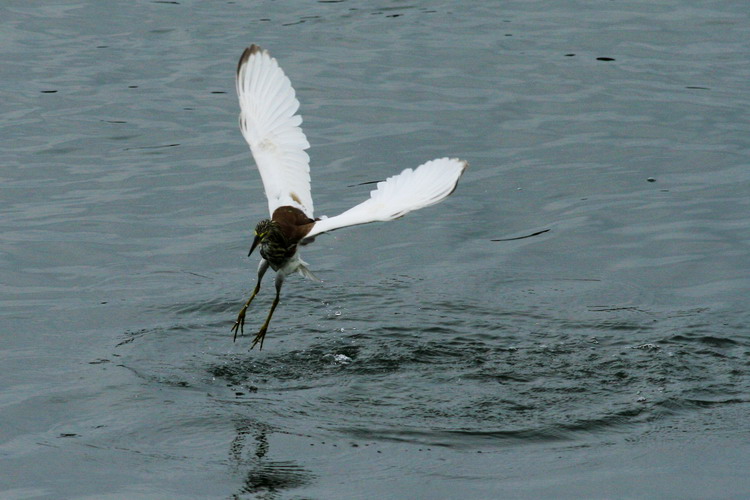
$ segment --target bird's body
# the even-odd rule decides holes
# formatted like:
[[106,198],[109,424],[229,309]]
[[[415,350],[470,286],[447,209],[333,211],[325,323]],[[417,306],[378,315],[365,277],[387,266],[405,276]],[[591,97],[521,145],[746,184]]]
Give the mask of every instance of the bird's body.
[[[294,259],[299,262],[299,258],[293,259],[297,254],[297,247],[302,240],[310,231],[316,222],[306,216],[301,210],[290,206],[282,206],[275,210],[270,220],[261,221],[256,232],[265,236],[259,239],[261,257],[266,260],[274,271],[279,271],[287,261]],[[296,268],[289,272],[295,272]]]
[[437,203],[453,192],[461,175],[468,165],[465,161],[448,158],[433,160],[415,169],[408,169],[379,183],[368,200],[335,217],[314,219],[310,187],[309,158],[305,150],[310,146],[299,126],[303,120],[296,114],[299,104],[289,80],[274,58],[255,44],[244,51],[237,68],[237,90],[240,103],[240,128],[249,145],[263,181],[271,218],[260,221],[256,226],[250,253],[258,246],[262,258],[258,267],[258,279],[253,293],[241,310],[232,330],[236,336],[243,331],[246,311],[259,290],[262,278],[269,267],[276,272],[276,297],[264,324],[256,335],[251,348],[260,343],[261,350],[268,325],[279,301],[282,284],[287,275],[297,272],[309,278],[316,279],[299,254],[299,246],[311,242],[317,235],[347,226],[397,219],[411,211]]

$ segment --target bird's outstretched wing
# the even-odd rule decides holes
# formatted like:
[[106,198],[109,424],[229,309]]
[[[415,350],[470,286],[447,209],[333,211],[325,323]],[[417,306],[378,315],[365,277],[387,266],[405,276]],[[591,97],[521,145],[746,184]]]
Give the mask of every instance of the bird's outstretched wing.
[[289,79],[268,52],[253,44],[243,52],[237,67],[236,85],[241,111],[239,120],[241,132],[249,145],[263,181],[270,214],[279,206],[290,205],[300,208],[308,217],[313,217],[313,204],[310,189],[309,157],[305,151],[310,145],[300,127],[303,118],[296,114],[299,104]]
[[449,196],[455,189],[460,177],[468,166],[468,162],[453,158],[442,158],[430,161],[413,170],[408,169],[377,184],[377,188],[370,193],[370,198],[362,203],[337,216],[318,220],[305,238],[311,238],[322,233],[349,226],[379,221],[386,221],[398,218],[409,212],[435,204]]

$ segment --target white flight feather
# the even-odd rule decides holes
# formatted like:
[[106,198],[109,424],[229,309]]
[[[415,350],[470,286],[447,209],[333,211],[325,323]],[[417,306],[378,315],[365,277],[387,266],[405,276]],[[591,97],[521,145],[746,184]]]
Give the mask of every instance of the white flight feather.
[[309,157],[305,151],[310,145],[300,127],[303,118],[295,114],[299,108],[299,103],[289,80],[274,58],[265,50],[252,46],[248,57],[243,57],[237,71],[236,85],[241,110],[240,117],[240,128],[251,150],[262,179],[270,215],[280,206],[290,205],[299,208],[309,217],[313,217],[314,208],[310,190]]
[[451,194],[455,188],[461,175],[468,166],[467,162],[453,158],[443,158],[430,161],[413,170],[410,168],[377,184],[377,188],[370,193],[371,198],[339,215],[317,221],[306,237],[311,238],[322,233],[349,226],[396,219],[411,211],[426,207],[439,202]]

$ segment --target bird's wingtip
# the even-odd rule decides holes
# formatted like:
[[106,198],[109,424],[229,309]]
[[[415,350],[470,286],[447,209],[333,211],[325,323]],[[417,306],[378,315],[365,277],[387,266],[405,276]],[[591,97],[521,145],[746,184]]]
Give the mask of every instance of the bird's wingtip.
[[265,52],[260,46],[255,44],[252,44],[244,50],[240,58],[238,64],[237,69],[238,73],[240,69],[249,59],[249,58],[255,54]]
[[[432,161],[438,162],[458,164],[461,168],[461,172],[465,171],[469,166],[469,162],[456,157],[449,157],[445,156],[447,157],[438,158]],[[432,162],[427,162],[430,163]]]
[[468,161],[463,160],[459,158],[453,157],[455,158],[445,158],[445,159],[450,161],[455,162],[461,165],[462,172],[466,170],[469,166],[469,165]]
[[459,181],[464,172],[468,169],[469,165],[468,161],[462,160],[458,158],[450,158],[450,160],[455,162],[459,164],[461,168],[461,170],[455,179],[455,182],[452,189],[450,191],[445,197],[450,196],[457,189]]

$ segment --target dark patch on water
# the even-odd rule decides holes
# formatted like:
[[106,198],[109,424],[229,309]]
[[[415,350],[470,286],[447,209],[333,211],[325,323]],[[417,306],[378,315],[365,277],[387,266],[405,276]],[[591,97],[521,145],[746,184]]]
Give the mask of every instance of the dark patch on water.
[[507,238],[495,239],[489,240],[492,241],[498,242],[503,241],[512,241],[517,240],[524,239],[540,235],[546,233],[550,231],[550,229],[545,229],[533,233],[520,236]]
[[179,143],[173,143],[171,144],[160,145],[150,146],[144,146],[138,147],[126,148],[123,150],[139,150],[154,149],[158,149],[176,147],[180,145]]

